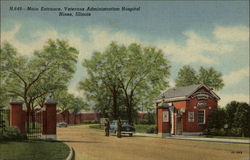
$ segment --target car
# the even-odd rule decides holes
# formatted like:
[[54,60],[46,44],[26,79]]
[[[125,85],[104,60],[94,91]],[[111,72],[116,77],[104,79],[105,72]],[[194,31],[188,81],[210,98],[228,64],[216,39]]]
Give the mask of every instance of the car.
[[[121,120],[122,125],[122,129],[121,134],[128,134],[129,136],[133,136],[133,135],[135,132],[135,128],[129,124],[127,120]],[[110,124],[110,132],[112,132],[116,134],[117,132],[117,120],[113,120]]]
[[69,125],[65,122],[58,122],[57,125],[57,127],[67,127]]

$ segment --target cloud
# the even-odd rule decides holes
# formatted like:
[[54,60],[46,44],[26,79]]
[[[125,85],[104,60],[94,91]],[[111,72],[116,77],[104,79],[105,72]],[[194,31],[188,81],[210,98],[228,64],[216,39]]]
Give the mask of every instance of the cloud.
[[219,40],[228,41],[248,41],[249,39],[249,27],[243,26],[231,26],[227,27],[223,26],[216,26],[214,31],[213,33],[215,37]]
[[[197,62],[205,64],[215,64],[219,63],[217,56],[219,54],[224,54],[234,51],[236,44],[222,40],[232,40],[232,37],[228,36],[223,36],[220,34],[229,32],[230,29],[235,30],[232,35],[236,35],[236,30],[239,35],[237,40],[246,40],[246,35],[244,39],[245,33],[249,31],[247,27],[236,27],[234,28],[217,26],[212,34],[213,38],[202,37],[194,31],[187,31],[182,33],[186,38],[184,43],[167,39],[163,41],[148,42],[137,35],[126,31],[114,31],[108,28],[98,27],[88,27],[82,30],[82,35],[80,36],[72,31],[65,33],[60,32],[52,28],[45,30],[38,30],[32,33],[33,40],[29,43],[16,39],[17,33],[21,32],[22,24],[16,24],[12,30],[6,32],[2,31],[1,38],[2,41],[8,41],[15,47],[16,47],[20,54],[25,55],[31,55],[34,50],[41,49],[48,39],[60,39],[67,40],[69,44],[77,48],[79,51],[78,63],[81,63],[83,59],[90,58],[94,51],[104,51],[107,46],[113,41],[115,41],[121,44],[127,45],[134,42],[146,45],[152,45],[162,49],[165,54],[175,63],[186,64],[197,63]],[[248,75],[249,67],[236,72],[233,72],[223,77],[228,86],[239,81]],[[76,84],[81,80],[84,75],[77,72],[70,84],[69,91],[77,95],[79,94]],[[174,82],[170,80],[170,85],[174,87]],[[239,29],[243,29],[243,31],[238,32]]]
[[173,56],[173,59],[180,61],[181,63],[188,64],[198,62],[209,64],[218,64],[218,60],[214,57],[216,57],[216,54],[220,54],[230,52],[235,48],[231,45],[215,41],[212,41],[206,38],[200,36],[196,33],[193,31],[189,31],[183,33],[186,38],[185,44],[184,45],[178,44],[172,41],[165,42],[165,44],[161,44],[160,47],[163,48],[164,52],[169,55]]
[[221,99],[218,103],[219,103],[219,105],[223,107],[227,105],[226,104],[230,103],[232,101],[245,102],[249,104],[249,94],[219,94],[219,95]]
[[227,75],[225,75],[224,74],[223,79],[226,84],[226,86],[227,86],[238,83],[243,79],[249,77],[249,66],[244,68],[243,68],[240,70],[232,72]]

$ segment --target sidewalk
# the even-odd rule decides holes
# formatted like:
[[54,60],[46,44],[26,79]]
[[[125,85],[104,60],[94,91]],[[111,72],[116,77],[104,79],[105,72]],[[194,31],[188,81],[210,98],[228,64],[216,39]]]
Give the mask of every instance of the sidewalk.
[[[174,136],[168,136],[163,138],[173,139],[186,140],[201,141],[214,142],[231,143],[246,144],[250,144],[250,140],[236,139],[229,139],[213,138],[200,137],[186,136],[177,135],[179,136],[172,135]],[[135,136],[139,136],[154,137],[161,137],[160,135],[156,134],[139,133],[136,133]]]

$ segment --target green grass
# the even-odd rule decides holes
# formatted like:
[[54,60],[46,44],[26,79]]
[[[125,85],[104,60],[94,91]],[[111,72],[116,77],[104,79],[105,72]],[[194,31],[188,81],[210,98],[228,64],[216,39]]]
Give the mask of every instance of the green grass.
[[0,154],[1,152],[0,160],[21,160],[19,159],[28,160],[61,160],[66,159],[69,153],[69,149],[67,145],[61,142],[43,141],[38,141],[32,140],[34,141],[28,140],[30,141],[6,141],[0,142]]
[[209,136],[208,138],[215,138],[228,139],[238,139],[249,140],[250,138],[250,137],[236,137],[222,136],[210,136],[212,137]]

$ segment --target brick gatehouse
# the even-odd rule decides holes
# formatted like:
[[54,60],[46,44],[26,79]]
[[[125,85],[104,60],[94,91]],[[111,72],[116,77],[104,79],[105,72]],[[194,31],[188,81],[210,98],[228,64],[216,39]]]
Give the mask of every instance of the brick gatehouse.
[[168,89],[163,95],[156,100],[157,127],[159,135],[160,133],[163,136],[172,135],[197,135],[201,134],[206,127],[206,123],[209,115],[212,111],[212,110],[218,106],[218,101],[220,98],[213,90],[205,85],[201,84],[193,85],[182,87],[177,87]]

